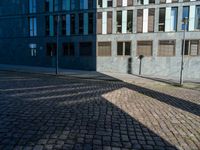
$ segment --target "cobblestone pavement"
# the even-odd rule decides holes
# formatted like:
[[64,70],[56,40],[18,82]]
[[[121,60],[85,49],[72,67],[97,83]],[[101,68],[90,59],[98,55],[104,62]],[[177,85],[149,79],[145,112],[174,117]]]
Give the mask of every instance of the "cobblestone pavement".
[[67,77],[59,77],[44,75],[38,75],[8,72],[0,71],[0,150],[9,150],[13,149],[22,150],[64,149],[68,150],[72,149],[77,150],[88,150],[92,149],[97,150],[154,149],[178,149],[195,150],[200,149],[200,92],[163,85],[150,86],[142,84],[131,84],[120,82],[76,79]]

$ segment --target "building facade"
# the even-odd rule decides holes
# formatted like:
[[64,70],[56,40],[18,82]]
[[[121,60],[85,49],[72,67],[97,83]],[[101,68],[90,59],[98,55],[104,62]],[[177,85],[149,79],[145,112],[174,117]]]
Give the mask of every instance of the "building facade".
[[[115,72],[136,74],[140,71],[142,75],[155,76],[167,76],[170,78],[178,78],[180,73],[184,29],[186,29],[185,41],[184,64],[184,77],[188,79],[200,79],[200,1],[178,0],[1,0],[0,5],[0,63],[41,66],[55,66],[56,50],[58,45],[59,67],[73,69],[96,70],[100,72]],[[188,17],[188,24],[184,25],[182,19]],[[144,56],[142,60],[139,59],[140,54]]]

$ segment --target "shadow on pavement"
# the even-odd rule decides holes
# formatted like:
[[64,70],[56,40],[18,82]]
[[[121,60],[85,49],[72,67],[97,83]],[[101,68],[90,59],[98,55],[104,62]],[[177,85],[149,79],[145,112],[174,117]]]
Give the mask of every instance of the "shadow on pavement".
[[[199,116],[199,106],[196,104],[158,92],[134,85],[127,84],[122,82],[112,82],[94,81],[66,78],[65,80],[50,76],[41,76],[35,75],[30,77],[22,74],[14,74],[10,75],[6,73],[1,73],[0,88],[0,149],[26,148],[30,148],[34,147],[40,149],[75,149],[79,150],[83,149],[87,150],[94,149],[124,148],[131,149],[178,149],[165,140],[122,110],[101,96],[104,94],[125,87],[156,99],[178,108],[188,111]],[[14,80],[17,78],[24,78],[29,80]]]

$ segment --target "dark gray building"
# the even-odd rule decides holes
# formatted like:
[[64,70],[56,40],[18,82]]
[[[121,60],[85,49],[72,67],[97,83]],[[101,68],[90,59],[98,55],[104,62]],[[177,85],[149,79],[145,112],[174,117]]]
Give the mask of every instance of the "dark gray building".
[[[200,79],[200,1],[188,0],[0,0],[0,63],[41,66],[55,66],[55,61],[57,42],[57,31],[59,31],[59,41],[58,45],[59,49],[59,67],[73,69],[95,70],[102,72],[106,71],[111,72],[129,73],[138,74],[140,61],[138,57],[143,54],[141,74],[152,76],[167,76],[171,78],[178,78],[180,74],[184,27],[186,30],[186,37],[184,57],[184,77],[190,79]],[[189,21],[186,27],[183,25],[182,20],[187,17]]]

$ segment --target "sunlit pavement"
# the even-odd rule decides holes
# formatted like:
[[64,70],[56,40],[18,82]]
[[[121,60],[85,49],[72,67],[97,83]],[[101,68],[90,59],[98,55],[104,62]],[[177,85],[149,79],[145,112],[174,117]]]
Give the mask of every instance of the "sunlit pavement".
[[178,149],[195,150],[200,149],[200,92],[165,85],[141,84],[130,84],[118,81],[109,81],[87,80],[68,77],[58,77],[47,75],[26,74],[0,71],[0,150],[15,149],[23,150],[62,149],[88,150],[92,149],[96,150],[141,149]]

